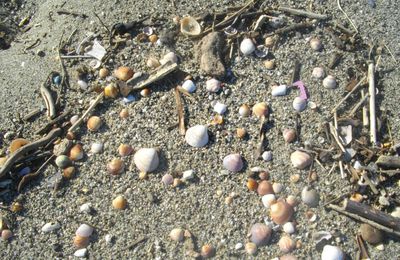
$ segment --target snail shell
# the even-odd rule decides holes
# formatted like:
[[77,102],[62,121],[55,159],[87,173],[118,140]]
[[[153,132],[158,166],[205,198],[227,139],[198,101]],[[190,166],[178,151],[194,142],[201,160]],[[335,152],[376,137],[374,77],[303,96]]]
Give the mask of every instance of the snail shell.
[[312,163],[312,159],[311,156],[304,152],[298,151],[296,151],[292,153],[290,157],[293,167],[297,168],[298,169],[303,169],[307,167]]
[[331,75],[328,75],[323,81],[323,86],[328,89],[332,89],[336,88],[337,85],[335,77]]
[[244,38],[240,45],[240,50],[243,54],[247,56],[248,55],[252,54],[255,50],[256,48],[252,40],[248,38]]
[[186,90],[190,93],[192,93],[196,90],[196,86],[193,82],[192,80],[187,80],[182,84],[182,88]]
[[185,138],[186,142],[191,146],[197,148],[205,146],[208,142],[209,140],[207,127],[203,125],[196,125],[192,127],[191,127],[186,131]]
[[201,32],[201,27],[197,20],[192,17],[188,16],[181,19],[180,24],[180,29],[182,34],[189,36],[196,36],[200,34]]
[[141,148],[135,153],[134,158],[134,162],[136,166],[140,171],[145,172],[151,172],[155,170],[158,167],[159,163],[159,157],[156,149],[152,148]]
[[264,224],[260,223],[257,223],[253,225],[250,230],[250,240],[258,246],[263,245],[264,245],[268,242],[270,238],[272,233],[272,229],[268,226]]
[[343,251],[338,247],[337,246],[325,245],[322,252],[321,256],[321,260],[341,260],[345,259]]
[[227,155],[223,160],[223,164],[224,168],[232,172],[239,172],[243,167],[243,161],[241,156],[239,155],[241,154],[229,154],[231,155]]
[[214,93],[219,91],[221,88],[221,82],[218,80],[213,78],[206,81],[206,87],[207,91],[212,92]]
[[307,105],[307,101],[304,99],[300,97],[296,97],[293,101],[293,107],[297,112],[301,112],[306,109]]

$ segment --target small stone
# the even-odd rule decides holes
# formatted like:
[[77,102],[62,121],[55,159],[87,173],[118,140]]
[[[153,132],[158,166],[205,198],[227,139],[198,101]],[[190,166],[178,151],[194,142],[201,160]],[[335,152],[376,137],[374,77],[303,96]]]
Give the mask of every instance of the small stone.
[[61,227],[59,223],[57,222],[48,222],[50,223],[46,223],[41,229],[42,232],[45,233],[49,233],[58,229]]
[[90,214],[91,210],[91,203],[85,203],[81,205],[79,209],[79,211],[83,213]]
[[188,170],[183,172],[182,180],[186,181],[188,180],[192,180],[194,177],[194,171],[192,170]]
[[243,244],[241,243],[237,243],[235,246],[235,250],[239,250],[243,248]]
[[81,248],[83,249],[79,249],[75,251],[74,256],[77,257],[81,258],[86,257],[87,253],[88,250],[85,248]]

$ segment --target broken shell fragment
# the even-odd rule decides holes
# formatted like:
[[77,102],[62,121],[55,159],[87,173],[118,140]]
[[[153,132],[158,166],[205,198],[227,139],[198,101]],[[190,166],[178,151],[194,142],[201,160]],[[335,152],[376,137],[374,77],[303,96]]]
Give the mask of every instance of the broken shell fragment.
[[283,96],[287,94],[287,85],[280,85],[278,86],[274,86],[273,85],[272,90],[271,92],[272,96],[276,97],[277,96]]
[[304,99],[300,97],[296,97],[293,101],[293,107],[297,112],[301,112],[306,109],[307,105],[307,101]]
[[124,66],[120,66],[122,67],[117,68],[114,73],[115,77],[123,81],[127,81],[128,80],[132,77],[134,73],[132,69],[128,67]]
[[257,245],[257,246],[264,245],[268,242],[270,238],[272,233],[272,229],[266,225],[261,223],[257,223],[253,225],[250,230],[250,239],[253,243]]
[[225,104],[218,102],[214,105],[213,109],[215,112],[221,115],[222,115],[226,112],[227,108],[227,106]]
[[221,82],[218,80],[214,78],[207,80],[206,83],[206,87],[207,91],[212,92],[214,93],[219,91],[221,88]]
[[195,126],[188,128],[185,135],[185,140],[190,146],[198,148],[201,147],[205,146],[208,142],[209,140],[207,127],[203,125],[195,125]]
[[182,34],[189,36],[195,36],[200,35],[201,31],[201,27],[197,20],[192,17],[188,16],[183,18],[182,18],[180,22],[180,29]]
[[153,148],[141,148],[135,153],[134,158],[134,162],[136,166],[140,171],[145,172],[151,172],[155,170],[158,167],[159,163],[159,158],[157,150]]
[[252,54],[255,50],[256,48],[252,40],[248,38],[244,38],[240,45],[240,50],[243,54],[247,56],[248,55]]
[[243,161],[241,156],[239,155],[241,154],[229,154],[231,155],[227,155],[223,160],[223,164],[224,168],[232,172],[239,172],[243,167]]
[[292,164],[292,166],[298,169],[303,169],[307,167],[312,163],[312,159],[311,156],[304,152],[298,151],[296,151],[292,153],[290,157]]
[[20,148],[29,143],[29,141],[25,139],[21,138],[16,138],[18,139],[14,139],[11,143],[9,149],[10,153],[13,153]]
[[337,85],[335,77],[331,75],[328,75],[323,81],[323,86],[328,89],[332,89],[336,88],[336,84]]
[[255,243],[251,242],[247,243],[246,242],[245,249],[246,253],[250,255],[254,255],[257,251],[257,245]]

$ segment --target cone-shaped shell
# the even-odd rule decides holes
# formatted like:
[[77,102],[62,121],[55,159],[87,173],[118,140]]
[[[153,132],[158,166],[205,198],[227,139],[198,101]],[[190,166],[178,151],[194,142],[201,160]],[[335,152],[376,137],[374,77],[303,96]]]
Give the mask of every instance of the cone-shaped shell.
[[185,35],[192,36],[196,36],[200,34],[201,32],[201,27],[199,23],[193,17],[187,16],[189,17],[184,17],[180,22],[181,28],[180,26],[181,32]]
[[159,163],[159,159],[158,154],[156,149],[152,148],[141,148],[135,153],[134,158],[134,162],[136,166],[140,171],[145,172],[151,172],[155,170],[158,167]]
[[223,160],[223,164],[224,168],[230,171],[235,172],[239,172],[243,167],[243,161],[240,155],[241,154],[229,154],[231,155],[227,155]]
[[207,127],[203,125],[196,125],[192,127],[191,127],[186,131],[185,138],[186,141],[190,146],[199,148],[204,146],[208,143],[209,139]]

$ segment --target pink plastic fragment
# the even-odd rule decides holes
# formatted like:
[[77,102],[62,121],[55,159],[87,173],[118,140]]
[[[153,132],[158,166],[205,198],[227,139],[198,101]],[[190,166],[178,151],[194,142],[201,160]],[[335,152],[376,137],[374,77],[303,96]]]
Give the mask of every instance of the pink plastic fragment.
[[301,98],[306,100],[308,99],[307,94],[307,92],[303,82],[299,80],[299,81],[294,82],[292,86],[297,86],[295,87],[299,88],[300,92],[300,96]]

